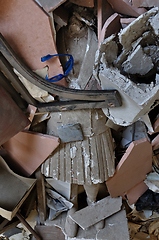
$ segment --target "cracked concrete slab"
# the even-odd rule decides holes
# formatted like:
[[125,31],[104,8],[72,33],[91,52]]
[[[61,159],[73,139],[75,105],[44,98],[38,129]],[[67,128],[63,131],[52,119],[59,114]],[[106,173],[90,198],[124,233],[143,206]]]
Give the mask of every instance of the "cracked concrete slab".
[[121,197],[117,198],[112,198],[109,196],[105,198],[78,211],[69,216],[71,217],[71,219],[77,223],[82,229],[86,229],[91,226],[92,226],[102,220],[109,217],[120,210],[121,208],[122,203],[122,199]]

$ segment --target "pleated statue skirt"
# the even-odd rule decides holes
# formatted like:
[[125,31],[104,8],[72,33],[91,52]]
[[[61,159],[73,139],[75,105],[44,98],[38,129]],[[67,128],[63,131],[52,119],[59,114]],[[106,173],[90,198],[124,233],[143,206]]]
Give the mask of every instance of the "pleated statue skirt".
[[57,149],[49,156],[43,164],[41,169],[43,174],[47,177],[50,177],[56,180],[60,180],[64,182],[72,183],[80,185],[86,184],[90,185],[91,184],[103,183],[105,181],[114,174],[115,168],[114,146],[110,128],[105,125],[106,121],[106,118],[101,109],[97,110],[79,110],[67,112],[59,113],[51,113],[50,121],[48,121],[48,134],[58,136],[56,129],[57,129],[57,126],[76,123],[80,123],[82,127],[84,138],[82,141],[77,141],[66,143],[61,143]]

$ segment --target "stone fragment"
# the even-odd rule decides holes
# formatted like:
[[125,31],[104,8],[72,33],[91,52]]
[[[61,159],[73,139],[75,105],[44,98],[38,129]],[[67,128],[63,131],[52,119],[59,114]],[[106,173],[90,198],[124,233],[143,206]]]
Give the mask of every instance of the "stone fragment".
[[105,228],[100,230],[97,235],[97,240],[128,240],[130,239],[129,235],[128,226],[126,215],[126,214],[125,210],[121,210],[112,216],[106,219],[105,224]]
[[111,197],[123,196],[129,190],[145,179],[147,173],[149,173],[152,169],[152,148],[150,142],[146,139],[141,139],[131,143],[130,145],[127,149],[116,168],[116,170],[114,176],[108,179],[106,182],[107,187]]
[[122,66],[124,71],[129,74],[135,74],[144,75],[148,73],[152,68],[153,70],[154,65],[151,59],[151,57],[149,57],[145,54],[144,53],[142,47],[139,45],[128,57],[126,61],[124,62],[123,62]]
[[153,29],[155,34],[157,35],[155,36],[159,36],[159,23],[158,25],[159,21],[159,13],[157,14],[151,19],[149,19],[150,24],[152,28]]
[[129,24],[127,28],[125,28],[120,32],[119,36],[119,40],[122,45],[124,49],[130,50],[131,48],[131,43],[133,42],[141,36],[145,31],[149,30],[149,28],[148,19],[152,17],[158,13],[158,8],[154,8],[149,11],[143,14],[136,19],[131,23]]
[[86,229],[91,226],[106,218],[107,218],[117,212],[121,209],[122,202],[122,198],[112,198],[109,196],[95,203],[80,210],[76,212],[69,216],[72,218],[73,222],[74,220],[82,229]]

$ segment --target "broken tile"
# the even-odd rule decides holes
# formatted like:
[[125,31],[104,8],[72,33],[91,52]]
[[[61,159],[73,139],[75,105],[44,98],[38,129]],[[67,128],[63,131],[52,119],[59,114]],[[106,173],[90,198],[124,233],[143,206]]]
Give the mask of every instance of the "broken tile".
[[[37,225],[35,228],[35,229],[39,236],[46,240],[54,239],[61,240],[65,240],[65,236],[61,230],[62,229],[60,229],[56,226],[49,226],[41,225]],[[34,236],[32,239],[32,240],[36,240]]]
[[146,139],[143,139],[132,142],[121,159],[118,165],[117,166],[114,176],[108,179],[106,182],[107,187],[111,197],[123,196],[129,190],[145,179],[147,173],[149,173],[152,169],[152,148],[150,142]]
[[65,0],[53,0],[55,1],[49,0],[36,0],[38,1],[34,0],[38,3],[39,3],[39,5],[43,8],[45,8],[43,9],[47,12],[50,12],[54,10],[59,7],[59,6],[65,2],[67,1]]
[[112,198],[109,196],[99,201],[76,212],[71,215],[70,214],[70,218],[78,224],[82,229],[86,229],[91,226],[106,218],[107,218],[117,212],[121,209],[122,202],[122,198]]
[[159,18],[159,13],[157,14],[151,19],[149,19],[150,24],[152,28],[156,35],[157,36],[159,36],[159,28],[158,24]]
[[53,11],[54,21],[61,27],[66,26],[68,22],[69,13],[68,13],[67,9],[66,9],[62,6],[59,7],[55,10]]
[[148,190],[148,187],[144,182],[143,180],[142,182],[138,184],[134,187],[127,191],[126,194],[128,201],[130,205],[134,204],[142,195],[143,194]]
[[127,28],[125,28],[120,32],[119,37],[120,42],[124,48],[125,49],[130,50],[131,48],[131,44],[145,32],[149,30],[149,25],[145,23],[147,23],[148,19],[154,16],[158,13],[158,8],[154,8],[149,11],[143,14],[136,19],[131,23],[129,24]]
[[104,24],[99,37],[98,44],[99,44],[104,41],[104,39],[112,35],[113,34],[118,33],[120,30],[121,29],[120,18],[119,14],[115,13],[109,17]]
[[154,65],[152,61],[151,57],[148,56],[144,53],[142,48],[140,44],[132,53],[133,54],[130,54],[125,62],[123,62],[122,66],[124,71],[129,74],[133,74],[146,75],[152,68],[153,70]]
[[30,176],[45,160],[58,146],[59,144],[59,139],[55,137],[43,134],[31,132],[27,131],[29,132],[21,132],[17,134],[12,138],[3,144],[4,149],[6,150],[9,156],[12,160],[11,162],[14,162],[14,166],[17,166],[17,168],[20,172],[26,176]]
[[132,6],[131,5],[128,1],[120,0],[121,1],[117,0],[119,1],[113,0],[108,0],[108,1],[114,10],[115,12],[120,13],[126,15],[132,16],[134,17],[138,17],[139,15],[144,13],[145,11],[146,13],[146,9],[143,8],[139,9]]
[[11,97],[0,85],[0,113],[0,123],[1,121],[0,128],[0,145],[1,145],[20,131],[21,131],[27,126],[31,123],[30,122],[25,115],[13,100]]
[[[1,0],[0,5],[0,18],[1,32],[4,37],[9,44],[15,52],[25,63],[31,70],[41,69],[47,65],[49,66],[49,78],[59,74],[63,74],[63,70],[58,57],[53,58],[45,62],[41,62],[41,57],[45,56],[49,54],[57,54],[56,46],[54,41],[50,24],[50,18],[34,1],[30,0],[24,0],[23,3],[19,0]],[[64,79],[57,83],[66,86],[66,83]],[[18,24],[22,22],[24,24]]]
[[1,192],[0,199],[0,215],[5,218],[9,220],[11,220],[19,209],[25,200],[29,195],[34,186],[36,181],[35,179],[27,178],[21,176],[14,173],[8,166],[2,157],[0,157],[0,172],[1,170],[0,179],[0,188]]
[[129,235],[128,226],[126,215],[126,214],[125,210],[122,210],[106,219],[105,224],[105,225],[104,229],[101,229],[97,234],[97,240],[128,240],[130,239]]
[[71,2],[78,5],[86,7],[92,7],[90,8],[94,7],[94,0],[87,0],[89,1],[81,0],[68,0]]

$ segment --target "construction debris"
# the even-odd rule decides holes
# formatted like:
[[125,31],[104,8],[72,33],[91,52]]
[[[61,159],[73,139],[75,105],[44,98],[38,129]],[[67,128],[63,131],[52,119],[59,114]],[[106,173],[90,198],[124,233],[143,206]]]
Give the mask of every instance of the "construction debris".
[[[148,239],[155,240],[159,239],[159,140],[159,20],[159,5],[157,1],[141,0],[93,0],[88,1],[80,0],[58,0],[54,1],[44,0],[24,0],[23,4],[18,0],[0,0],[0,19],[1,30],[0,41],[0,99],[1,105],[0,124],[0,155],[1,169],[0,173],[1,185],[0,208],[0,231],[3,239],[39,239],[80,240],[127,240]],[[28,217],[34,208],[35,213],[33,219]],[[15,226],[21,228],[21,232],[13,232]],[[7,235],[8,230],[13,231]]]

